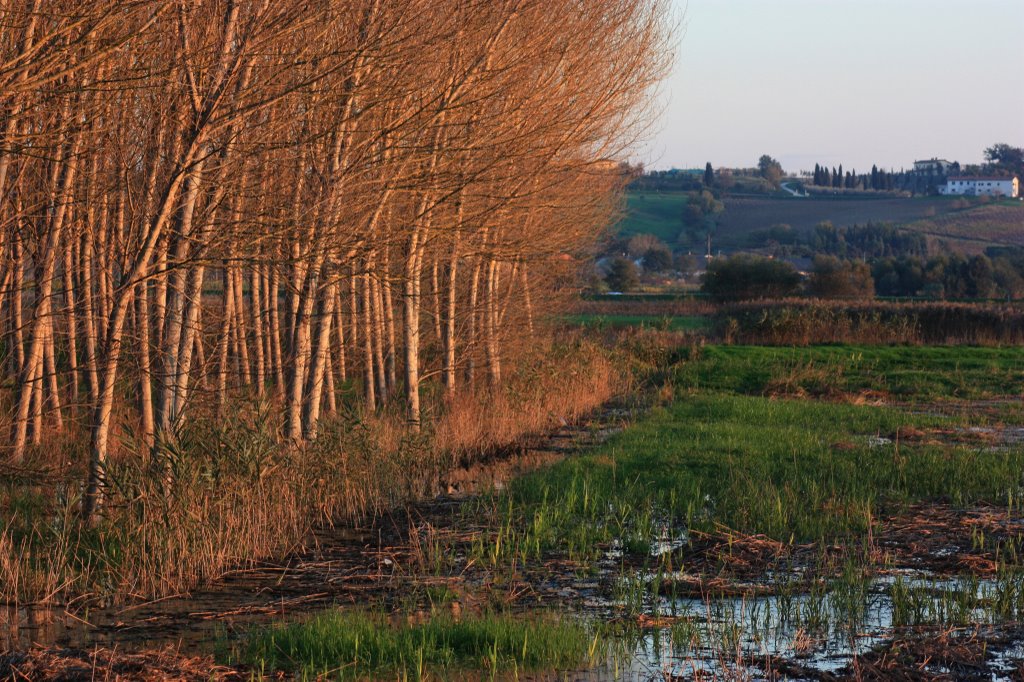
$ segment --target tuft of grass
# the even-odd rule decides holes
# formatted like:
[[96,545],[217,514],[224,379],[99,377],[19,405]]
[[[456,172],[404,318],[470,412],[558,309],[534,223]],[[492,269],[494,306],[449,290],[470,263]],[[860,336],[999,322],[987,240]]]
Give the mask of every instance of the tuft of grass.
[[301,621],[274,625],[253,631],[245,638],[236,660],[264,673],[281,671],[302,676],[322,676],[329,679],[348,680],[385,675],[391,677],[420,680],[432,675],[445,676],[476,671],[531,671],[573,668],[600,659],[605,650],[600,633],[575,620],[561,620],[553,614],[535,613],[520,616],[490,613],[456,619],[447,614],[435,614],[420,622],[412,622],[405,616],[395,617],[379,612],[332,610]]

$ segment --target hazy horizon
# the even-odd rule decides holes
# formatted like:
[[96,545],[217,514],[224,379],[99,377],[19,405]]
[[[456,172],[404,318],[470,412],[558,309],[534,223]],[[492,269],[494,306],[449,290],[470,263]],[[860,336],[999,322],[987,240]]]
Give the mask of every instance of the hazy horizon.
[[662,113],[641,159],[651,169],[701,167],[709,161],[716,166],[753,167],[762,153],[774,156],[790,172],[813,169],[815,162],[865,171],[873,164],[886,168],[910,167],[914,160],[936,157],[968,163],[980,163],[985,148],[999,142],[1024,146],[1024,3],[1019,0],[979,0],[966,4],[942,0],[781,0],[767,4],[762,0],[672,0],[682,21],[676,40],[676,64],[661,93]]

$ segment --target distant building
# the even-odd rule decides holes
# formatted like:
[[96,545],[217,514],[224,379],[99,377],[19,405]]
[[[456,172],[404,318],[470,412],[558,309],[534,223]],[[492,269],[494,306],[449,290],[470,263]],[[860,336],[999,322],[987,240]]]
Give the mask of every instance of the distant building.
[[934,159],[914,161],[914,173],[924,174],[947,175],[954,167],[955,163],[944,159],[932,158]]
[[985,195],[1015,198],[1019,196],[1019,180],[1015,177],[975,177],[953,176],[948,178],[946,184],[939,187],[939,193],[945,195],[966,195],[970,196]]

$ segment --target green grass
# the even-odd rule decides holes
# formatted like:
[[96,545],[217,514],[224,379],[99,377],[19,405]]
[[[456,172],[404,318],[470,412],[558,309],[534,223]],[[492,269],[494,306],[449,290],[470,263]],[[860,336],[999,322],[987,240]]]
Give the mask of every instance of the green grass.
[[872,436],[891,436],[901,425],[949,425],[949,420],[875,407],[774,400],[758,397],[717,394],[684,399],[657,411],[597,451],[574,459],[514,483],[509,492],[510,506],[527,522],[526,545],[532,542],[543,549],[564,546],[586,559],[586,547],[618,538],[640,548],[654,525],[670,518],[677,528],[713,529],[719,524],[747,533],[763,533],[778,540],[825,541],[855,537],[865,533],[880,507],[947,496],[957,503],[986,500],[1005,502],[1020,484],[1024,452],[981,452],[965,447],[915,446],[871,445]]
[[258,629],[249,634],[236,657],[221,656],[231,663],[242,662],[259,672],[284,671],[303,678],[347,680],[373,678],[407,679],[420,680],[425,678],[462,679],[475,671],[485,671],[492,675],[499,671],[531,671],[579,666],[605,654],[601,635],[577,620],[559,619],[552,614],[536,613],[525,615],[490,614],[467,616],[457,621],[449,615],[434,615],[423,622],[409,623],[404,613],[394,622],[387,614],[358,611],[331,610],[305,620]]
[[784,375],[812,360],[821,364],[814,381],[855,388],[884,385],[910,400],[925,400],[951,389],[970,396],[997,394],[1013,387],[1012,367],[1020,368],[1018,349],[875,348],[865,349],[838,347],[799,349],[725,347],[705,349],[700,360],[685,362],[677,369],[675,402],[655,411],[599,448],[513,482],[504,494],[469,505],[468,516],[491,515],[495,532],[475,550],[475,557],[496,565],[504,559],[528,560],[556,550],[585,565],[616,541],[629,552],[645,554],[653,537],[666,530],[671,536],[687,529],[713,530],[724,526],[745,533],[761,533],[781,541],[851,542],[864,537],[877,517],[917,501],[945,499],[961,506],[983,501],[1011,505],[1020,494],[1024,457],[1022,448],[987,449],[974,445],[920,441],[888,442],[903,427],[949,430],[967,425],[967,420],[896,408],[822,401],[776,399],[760,395],[775,375]]
[[689,315],[661,315],[597,314],[576,314],[567,316],[563,319],[569,324],[589,328],[610,328],[615,329],[629,327],[642,327],[672,331],[701,331],[709,329],[711,325],[711,319],[705,316]]
[[620,236],[627,237],[639,234],[653,234],[670,246],[675,245],[683,228],[682,216],[689,198],[688,194],[683,192],[667,193],[648,192],[644,193],[628,192],[626,199],[626,210],[625,215],[616,230]]
[[804,392],[813,395],[873,391],[888,395],[897,400],[910,402],[977,399],[1019,396],[1024,385],[1024,348],[1014,347],[1003,348],[948,346],[839,346],[797,347],[720,346],[706,348],[697,362],[685,363],[676,369],[677,385],[690,389],[713,390],[752,394]]
[[[837,228],[876,221],[902,225],[931,218],[934,223],[957,225],[961,220],[972,223],[978,222],[983,231],[972,236],[976,239],[993,243],[1018,243],[1006,234],[1007,217],[1019,216],[1020,206],[1000,206],[974,216],[974,209],[952,213],[951,202],[942,197],[907,198],[897,197],[878,197],[818,196],[807,199],[795,199],[787,194],[783,196],[762,196],[739,195],[739,189],[724,198],[725,211],[715,217],[718,223],[713,241],[713,248],[730,250],[749,246],[749,235],[753,232],[767,229],[776,224],[788,224],[797,232],[809,232],[821,221],[831,221]],[[705,243],[699,239],[695,242],[685,233],[682,218],[688,198],[687,192],[629,191],[627,195],[625,213],[615,230],[620,237],[629,237],[636,234],[653,234],[670,246],[703,253]],[[963,232],[954,227],[943,227],[941,231],[952,236]],[[999,227],[998,231],[989,231],[993,224]]]

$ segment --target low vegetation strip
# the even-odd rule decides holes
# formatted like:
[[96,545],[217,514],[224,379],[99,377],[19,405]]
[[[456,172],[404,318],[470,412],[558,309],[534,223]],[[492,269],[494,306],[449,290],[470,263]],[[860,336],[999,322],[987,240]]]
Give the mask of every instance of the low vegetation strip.
[[937,302],[858,302],[786,299],[735,304],[721,308],[717,313],[719,333],[729,342],[775,345],[805,345],[829,343],[896,344],[952,344],[993,345],[1024,344],[1024,308],[1017,304],[984,304]]
[[676,367],[677,386],[688,391],[716,391],[774,397],[831,398],[847,402],[906,402],[927,403],[970,400],[1017,399],[1024,384],[1024,347],[874,346],[840,344],[814,347],[710,346],[695,352],[690,361]]
[[671,331],[700,331],[707,330],[710,326],[710,319],[704,316],[694,315],[687,315],[599,314],[576,314],[567,316],[563,319],[569,324],[589,328],[609,328],[642,327]]
[[534,613],[516,616],[496,614],[467,615],[458,619],[449,614],[424,615],[420,622],[410,622],[404,617],[397,623],[386,613],[333,610],[302,621],[278,625],[251,633],[239,655],[242,662],[257,672],[285,671],[307,678],[350,680],[388,677],[392,679],[421,680],[434,675],[454,679],[472,675],[473,671],[487,671],[492,675],[500,671],[523,672],[541,669],[572,668],[597,660],[604,652],[601,635],[579,621],[561,618],[551,613]]
[[[153,460],[128,456],[111,461],[106,476],[117,495],[101,522],[90,528],[77,522],[82,470],[74,467],[46,472],[29,468],[13,469],[0,462],[0,508],[11,511],[0,519],[0,602],[61,604],[87,597],[93,603],[178,594],[264,558],[280,557],[302,543],[316,524],[361,518],[437,492],[440,477],[459,465],[515,445],[597,407],[618,390],[623,377],[602,350],[590,342],[556,344],[506,374],[503,388],[457,398],[446,404],[417,437],[406,432],[402,415],[393,411],[367,416],[351,405],[325,420],[316,443],[294,449],[279,441],[284,416],[269,403],[234,405],[224,418],[195,419],[180,431],[175,447],[163,448]],[[153,475],[158,466],[174,473],[173,478]]]

